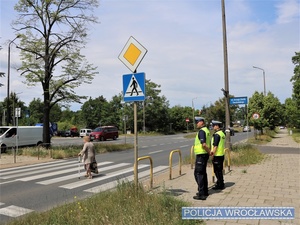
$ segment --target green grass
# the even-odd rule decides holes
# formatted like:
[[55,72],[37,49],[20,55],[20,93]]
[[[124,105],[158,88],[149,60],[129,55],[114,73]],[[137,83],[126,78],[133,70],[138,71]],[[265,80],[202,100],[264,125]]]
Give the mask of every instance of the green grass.
[[[71,146],[50,147],[52,148],[48,149],[41,147],[19,148],[18,153],[18,155],[31,156],[43,158],[50,157],[54,159],[61,159],[66,158],[77,157],[79,152],[82,150],[82,146],[78,145],[69,145]],[[99,154],[107,152],[121,151],[126,150],[132,149],[134,148],[133,144],[110,144],[94,143],[96,153]],[[12,154],[10,149],[9,151],[8,149],[8,154]]]
[[294,140],[298,143],[300,143],[300,129],[293,129],[292,132],[292,136]]
[[110,224],[121,225],[135,224],[144,225],[171,225],[183,225],[204,224],[204,222],[199,220],[181,220],[181,207],[190,206],[189,203],[179,200],[169,195],[165,192],[159,194],[155,194],[145,191],[141,186],[135,187],[133,183],[124,182],[119,184],[115,191],[108,191],[97,194],[85,200],[77,200],[75,195],[74,198],[74,202],[63,205],[42,213],[34,212],[25,216],[7,223],[7,225],[63,225],[74,225],[72,224],[81,225],[91,224],[96,225],[106,225]]
[[231,163],[231,165],[240,166],[249,165],[259,163],[263,160],[265,155],[258,150],[257,148],[252,145],[248,144],[244,144],[246,145],[234,145],[230,153]]

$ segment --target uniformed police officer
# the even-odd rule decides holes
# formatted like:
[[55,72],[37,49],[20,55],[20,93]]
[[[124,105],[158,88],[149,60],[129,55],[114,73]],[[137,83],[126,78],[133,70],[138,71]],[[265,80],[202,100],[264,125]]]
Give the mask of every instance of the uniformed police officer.
[[225,136],[224,132],[220,129],[222,124],[221,122],[217,121],[212,121],[212,125],[215,132],[213,135],[212,140],[212,148],[210,154],[212,157],[213,167],[215,175],[217,179],[216,184],[212,189],[217,190],[221,190],[225,188],[223,174],[224,151],[225,147]]
[[195,117],[195,123],[197,124],[197,128],[199,128],[199,132],[197,134],[195,138],[194,147],[194,152],[196,160],[195,161],[194,177],[198,186],[198,193],[193,198],[197,200],[206,200],[206,199],[208,195],[208,182],[206,169],[207,165],[207,162],[209,158],[211,143],[210,131],[208,129],[205,125],[205,119],[202,117]]

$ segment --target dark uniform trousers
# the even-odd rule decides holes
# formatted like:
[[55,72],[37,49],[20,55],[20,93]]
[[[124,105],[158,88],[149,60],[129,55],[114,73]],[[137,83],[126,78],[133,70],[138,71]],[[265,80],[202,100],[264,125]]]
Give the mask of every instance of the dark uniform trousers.
[[195,166],[194,175],[196,182],[198,185],[198,189],[199,195],[208,195],[208,182],[207,173],[206,169],[209,156],[208,154],[198,154],[197,156],[196,154],[196,159]]
[[217,179],[216,184],[217,187],[222,187],[223,189],[224,185],[223,170],[223,168],[224,156],[214,156],[212,161],[213,163],[214,172]]

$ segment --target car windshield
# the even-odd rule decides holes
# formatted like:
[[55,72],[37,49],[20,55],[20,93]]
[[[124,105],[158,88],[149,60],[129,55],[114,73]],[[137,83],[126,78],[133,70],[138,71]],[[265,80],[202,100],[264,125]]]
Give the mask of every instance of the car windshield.
[[103,130],[102,128],[98,127],[99,128],[95,128],[94,132],[99,132]]
[[0,135],[4,134],[9,128],[0,128]]

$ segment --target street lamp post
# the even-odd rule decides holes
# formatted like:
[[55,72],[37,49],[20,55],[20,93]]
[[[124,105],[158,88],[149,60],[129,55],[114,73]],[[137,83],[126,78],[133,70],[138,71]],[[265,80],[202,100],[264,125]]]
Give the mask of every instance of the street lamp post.
[[16,119],[15,106],[15,102],[17,98],[17,96],[18,94],[22,94],[24,92],[17,92],[19,93],[14,93],[16,94],[13,96],[13,125],[16,126],[15,117]]
[[13,40],[9,42],[8,47],[8,66],[7,83],[7,121],[6,121],[8,126],[9,125],[10,115],[9,99],[10,95],[9,97],[10,93],[9,95],[10,89],[10,51],[11,47],[10,47],[13,42],[18,38],[21,36],[18,36],[20,35],[16,36]]
[[194,100],[198,98],[199,97],[196,97],[192,99],[192,112],[193,116],[192,121],[193,119],[192,123],[193,121],[194,131],[196,129],[195,126],[195,121],[193,120],[195,120],[194,116],[195,118],[194,111]]
[[264,90],[264,96],[266,96],[266,89],[265,76],[265,70],[259,67],[253,66],[253,68],[258,69],[263,71],[263,76]]

